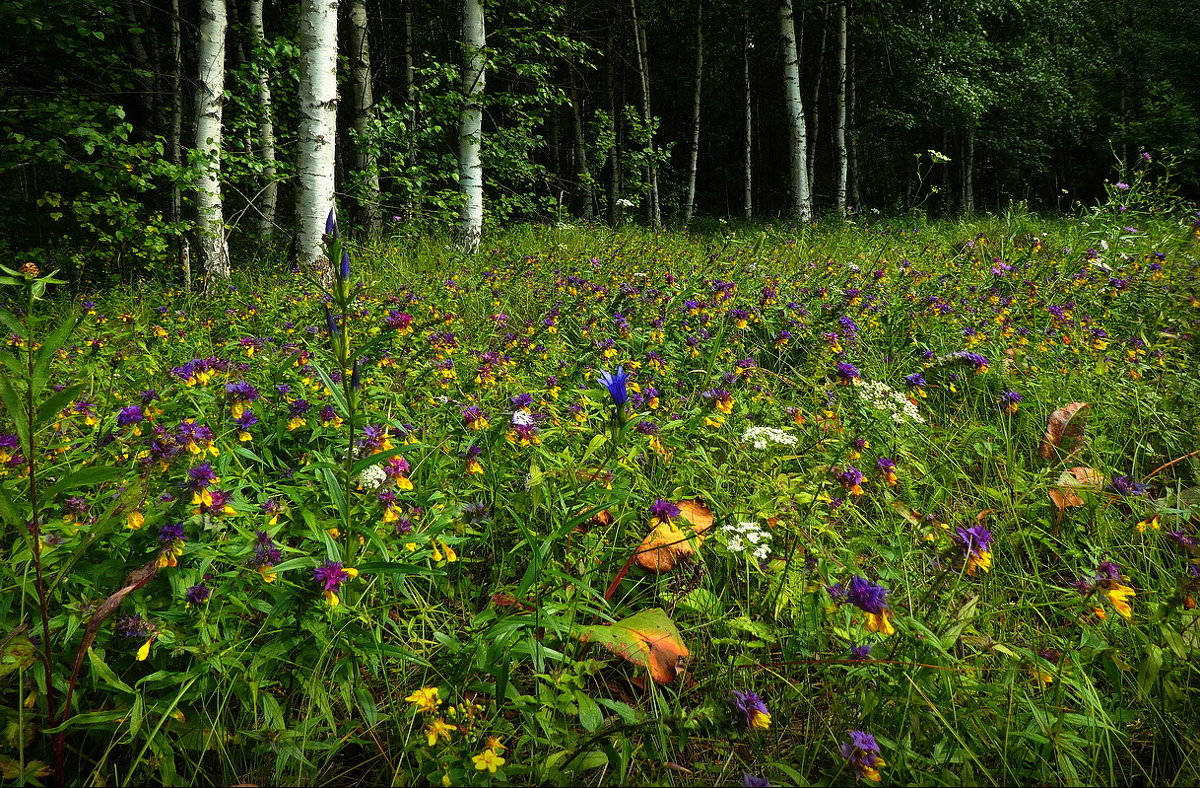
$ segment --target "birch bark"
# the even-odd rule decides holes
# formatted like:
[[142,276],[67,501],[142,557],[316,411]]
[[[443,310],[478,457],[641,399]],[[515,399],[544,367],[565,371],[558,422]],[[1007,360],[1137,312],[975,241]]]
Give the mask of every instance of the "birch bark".
[[222,104],[224,85],[225,35],[227,24],[225,0],[204,0],[200,10],[198,58],[199,70],[195,93],[196,118],[195,129],[195,149],[203,154],[203,164],[197,183],[196,201],[199,224],[199,243],[205,274],[205,289],[211,290],[229,277],[228,249],[224,230],[223,207],[220,182],[222,138]]
[[337,0],[302,0],[300,24],[300,110],[301,116],[298,140],[297,175],[297,207],[298,219],[297,252],[301,266],[315,270],[324,278],[331,276],[331,269],[322,240],[327,217],[334,208],[337,92],[336,73],[337,47]]
[[483,184],[483,167],[480,153],[482,136],[482,112],[481,99],[484,89],[486,76],[484,47],[486,42],[485,20],[482,0],[463,0],[463,55],[462,86],[464,102],[460,115],[459,144],[459,184],[465,198],[461,214],[459,245],[463,252],[473,254],[478,248],[482,234],[484,205]]
[[791,0],[780,0],[779,15],[784,56],[784,76],[785,98],[789,127],[790,168],[791,172],[791,214],[802,221],[809,221],[812,217],[812,202],[807,170],[807,135],[801,87],[794,18]]
[[269,238],[275,231],[278,196],[275,139],[272,111],[272,99],[269,82],[270,73],[265,51],[266,45],[263,18],[263,0],[250,0],[250,30],[257,85],[257,100],[259,112],[258,132],[263,168],[262,174],[263,182],[260,206],[260,233],[265,238]]

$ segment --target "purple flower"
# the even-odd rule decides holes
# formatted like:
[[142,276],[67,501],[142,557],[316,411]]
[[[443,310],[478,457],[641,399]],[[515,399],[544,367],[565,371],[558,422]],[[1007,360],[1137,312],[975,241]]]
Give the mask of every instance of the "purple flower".
[[342,583],[354,576],[345,570],[341,562],[326,561],[320,566],[314,569],[313,574],[314,581],[320,585],[324,591],[337,591]]
[[748,773],[744,773],[743,778],[743,788],[770,788],[770,783],[768,779],[762,776],[752,775]]
[[850,659],[858,661],[865,661],[870,659],[869,653],[870,655],[871,645],[860,645],[850,647]]
[[177,522],[161,525],[158,539],[162,542],[183,541],[185,537],[184,530],[184,526],[182,522]]
[[886,603],[888,591],[885,587],[872,583],[861,576],[855,575],[850,581],[847,596],[849,602],[865,612],[877,615],[883,614],[886,609]]
[[1130,189],[1130,185],[1124,182],[1118,182],[1114,184],[1115,188],[1121,191],[1126,191]]
[[1119,494],[1126,496],[1141,496],[1147,494],[1147,488],[1145,484],[1133,481],[1129,476],[1118,476],[1113,478],[1110,485],[1113,490]]
[[598,380],[607,390],[614,405],[618,408],[623,407],[628,400],[627,386],[629,373],[625,372],[622,366],[618,366],[615,372],[611,373],[601,369]]
[[752,691],[736,691],[731,692],[730,701],[743,715],[745,724],[748,728],[767,729],[771,723],[771,716],[763,699]]
[[117,425],[123,427],[139,422],[144,419],[144,414],[141,407],[135,405],[123,408],[119,413],[117,417]]
[[669,522],[674,519],[679,517],[681,513],[679,508],[676,504],[664,499],[657,499],[649,508],[650,515],[661,522]]
[[845,384],[858,379],[862,376],[857,367],[851,363],[845,362],[838,362],[836,370],[837,377]]
[[855,770],[856,778],[879,782],[878,766],[885,765],[880,755],[880,748],[874,737],[870,734],[860,730],[853,730],[849,732],[850,740],[840,745],[839,752]]
[[187,588],[185,592],[185,598],[188,603],[192,605],[199,605],[205,602],[210,598],[212,591],[204,582]]

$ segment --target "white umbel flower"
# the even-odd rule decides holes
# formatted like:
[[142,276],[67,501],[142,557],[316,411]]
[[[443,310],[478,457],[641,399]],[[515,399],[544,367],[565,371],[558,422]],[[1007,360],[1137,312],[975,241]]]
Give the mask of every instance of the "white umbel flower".
[[378,465],[371,465],[364,469],[360,474],[358,480],[358,485],[365,490],[372,491],[377,489],[387,482],[387,475],[382,467]]
[[765,449],[772,445],[796,446],[798,438],[784,430],[770,427],[754,426],[746,429],[741,436],[743,442],[752,444],[755,449]]

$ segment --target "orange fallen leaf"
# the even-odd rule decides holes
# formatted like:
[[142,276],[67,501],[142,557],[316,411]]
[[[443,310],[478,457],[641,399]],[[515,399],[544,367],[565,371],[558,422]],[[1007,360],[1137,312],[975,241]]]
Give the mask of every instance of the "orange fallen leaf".
[[1056,487],[1052,488],[1048,491],[1049,496],[1057,508],[1061,511],[1067,508],[1076,508],[1085,505],[1085,500],[1075,491],[1080,489],[1091,490],[1101,490],[1106,482],[1105,477],[1093,468],[1081,466],[1069,469],[1061,474]]
[[[636,563],[646,571],[658,573],[671,571],[694,555],[702,543],[705,535],[712,527],[714,517],[712,511],[703,503],[692,500],[685,500],[677,504],[681,514],[679,520],[657,523],[639,546],[635,556]],[[691,527],[683,527],[684,522]]]
[[637,665],[647,667],[651,677],[660,684],[670,683],[684,667],[691,654],[684,644],[674,623],[662,608],[652,608],[611,624],[582,627],[578,638],[583,642],[598,642],[618,656]]
[[1039,452],[1041,458],[1048,459],[1054,456],[1056,448],[1066,450],[1068,458],[1079,452],[1083,447],[1086,430],[1086,412],[1090,407],[1089,403],[1073,402],[1052,412],[1048,418],[1046,431]]

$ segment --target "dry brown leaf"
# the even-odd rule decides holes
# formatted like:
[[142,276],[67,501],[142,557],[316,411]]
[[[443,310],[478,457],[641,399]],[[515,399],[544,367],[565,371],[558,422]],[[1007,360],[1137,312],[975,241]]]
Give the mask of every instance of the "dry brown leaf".
[[682,517],[690,523],[694,532],[699,536],[703,536],[712,527],[714,520],[714,515],[710,508],[700,501],[692,500],[684,500],[677,503]]
[[1105,477],[1093,468],[1080,466],[1066,470],[1060,476],[1056,487],[1049,489],[1049,496],[1060,512],[1067,508],[1077,508],[1085,505],[1085,500],[1075,491],[1080,489],[1093,490],[1102,490],[1106,482]]
[[1039,452],[1042,458],[1049,459],[1054,456],[1056,448],[1066,451],[1068,457],[1078,453],[1083,447],[1086,430],[1086,412],[1090,407],[1089,403],[1073,402],[1052,412],[1048,418],[1046,431]]
[[[708,531],[713,527],[714,514],[702,501],[686,500],[678,503],[681,515],[679,520],[668,523],[658,523],[645,538],[639,547],[635,556],[636,563],[646,571],[658,573],[671,571],[683,562],[695,555]],[[685,522],[691,527],[686,528],[681,525]]]
[[674,623],[661,608],[653,608],[609,625],[589,626],[581,628],[580,640],[584,642],[598,642],[619,656],[637,665],[646,667],[654,681],[665,684],[671,681],[680,673],[690,655]]

